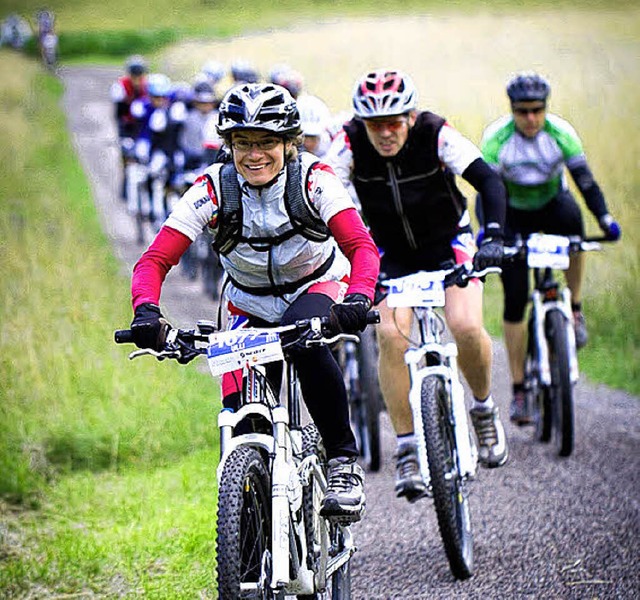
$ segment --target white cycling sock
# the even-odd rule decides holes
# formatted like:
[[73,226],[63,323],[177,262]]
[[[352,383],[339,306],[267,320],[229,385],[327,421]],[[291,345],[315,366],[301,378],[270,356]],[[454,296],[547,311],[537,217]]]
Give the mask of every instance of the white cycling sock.
[[473,408],[490,409],[494,408],[495,405],[491,394],[483,401],[479,400],[478,398],[474,398]]
[[415,435],[412,431],[412,433],[400,435],[397,436],[397,448],[399,449],[405,445],[415,445],[416,443]]

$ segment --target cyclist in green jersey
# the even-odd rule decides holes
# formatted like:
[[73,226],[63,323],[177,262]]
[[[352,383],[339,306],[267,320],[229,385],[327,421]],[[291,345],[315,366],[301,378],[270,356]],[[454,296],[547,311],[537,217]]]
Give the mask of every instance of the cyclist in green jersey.
[[[563,235],[584,235],[584,227],[580,208],[568,188],[565,176],[565,166],[607,238],[615,240],[621,236],[620,226],[609,213],[603,194],[588,166],[580,139],[572,126],[562,118],[547,112],[547,101],[551,87],[545,78],[535,73],[519,73],[509,81],[506,89],[511,105],[511,114],[503,117],[488,126],[484,133],[481,146],[485,161],[494,167],[502,176],[507,189],[508,201],[505,229],[505,239],[510,242],[517,234],[526,235],[536,232]],[[510,419],[519,425],[531,422],[531,416],[526,413],[523,366],[525,353],[526,335],[525,309],[528,297],[529,276],[526,262],[520,260],[503,267],[504,309],[504,333],[513,385],[513,398]],[[581,286],[583,278],[583,255],[579,253],[571,257],[570,267],[566,272],[567,285],[571,293],[577,348],[583,347],[587,341],[587,330],[581,306]]]

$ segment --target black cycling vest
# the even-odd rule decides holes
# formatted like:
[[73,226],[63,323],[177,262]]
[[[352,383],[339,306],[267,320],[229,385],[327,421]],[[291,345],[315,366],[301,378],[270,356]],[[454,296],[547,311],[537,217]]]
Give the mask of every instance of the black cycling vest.
[[446,120],[436,115],[426,111],[418,113],[416,123],[410,130],[406,143],[395,157],[387,158],[380,156],[369,141],[363,120],[357,119],[352,120],[344,126],[350,142],[353,155],[353,182],[361,204],[363,215],[377,245],[388,253],[396,257],[410,256],[423,247],[455,236],[458,222],[466,207],[466,200],[456,185],[453,173],[442,166],[438,153],[438,135]]

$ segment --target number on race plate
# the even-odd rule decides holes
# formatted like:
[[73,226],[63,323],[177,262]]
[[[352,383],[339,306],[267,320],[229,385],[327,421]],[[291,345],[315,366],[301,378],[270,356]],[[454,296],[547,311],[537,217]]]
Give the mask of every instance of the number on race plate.
[[527,241],[527,263],[530,268],[542,268],[549,267],[553,269],[566,270],[569,268],[569,239],[562,236],[543,234],[533,234]]
[[209,339],[209,345],[207,349],[207,358],[209,367],[213,376],[221,375],[248,366],[283,360],[283,354],[279,333],[257,332],[234,330],[225,332],[210,334]]
[[391,279],[384,282],[389,291],[387,303],[390,308],[407,307],[424,307],[433,306],[440,307],[445,305],[444,279],[445,271],[438,271],[428,272],[422,271],[411,275],[396,279]]

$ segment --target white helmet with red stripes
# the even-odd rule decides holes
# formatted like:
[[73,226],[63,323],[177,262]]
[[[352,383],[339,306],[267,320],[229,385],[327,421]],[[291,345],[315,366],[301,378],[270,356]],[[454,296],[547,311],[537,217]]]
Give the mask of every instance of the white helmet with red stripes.
[[417,94],[414,84],[410,77],[401,71],[384,69],[378,69],[367,74],[358,81],[353,92],[353,103],[355,114],[363,119],[404,114],[416,108],[417,104]]

